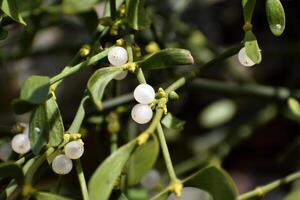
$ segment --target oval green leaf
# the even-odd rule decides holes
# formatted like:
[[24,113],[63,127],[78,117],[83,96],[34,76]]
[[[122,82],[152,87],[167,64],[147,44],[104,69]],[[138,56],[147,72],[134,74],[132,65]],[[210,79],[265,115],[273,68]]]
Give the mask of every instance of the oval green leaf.
[[141,178],[151,169],[152,169],[158,157],[159,153],[159,144],[157,139],[155,135],[152,140],[150,140],[144,145],[137,147],[133,154],[132,155],[129,161],[128,174],[128,185],[134,185],[140,182]]
[[126,20],[130,27],[136,30],[138,30],[145,29],[149,27],[151,23],[151,15],[149,11],[144,8],[141,2],[141,0],[126,0]]
[[120,148],[103,161],[101,165],[99,166],[91,177],[88,186],[89,184],[89,191],[90,199],[93,200],[108,200],[111,193],[115,184],[123,169],[126,163],[130,157],[136,146],[137,141],[133,140]]
[[256,4],[256,0],[242,0],[243,11],[244,19],[245,22],[251,23],[252,19],[253,12]]
[[14,178],[19,185],[22,185],[24,181],[24,175],[21,167],[18,165],[12,162],[5,162],[0,164],[0,177],[3,178],[5,177]]
[[29,126],[29,136],[32,143],[32,151],[35,155],[39,154],[45,144],[46,145],[49,141],[49,145],[54,147],[59,145],[63,141],[64,128],[61,116],[57,105],[53,96],[46,102],[35,109],[32,114]]
[[300,117],[300,105],[299,101],[298,101],[294,98],[289,98],[288,101],[288,106],[289,108],[295,116]]
[[175,117],[170,113],[168,113],[161,121],[161,122],[166,128],[178,130],[182,130],[184,127],[185,123],[186,122],[182,120]]
[[244,43],[246,50],[246,52],[248,56],[254,63],[259,64],[261,61],[262,60],[261,51],[258,44],[256,37],[253,33],[252,31],[248,31],[246,32],[245,33]]
[[204,190],[210,193],[212,196],[214,200],[235,200],[238,195],[238,193],[234,183],[230,176],[222,168],[214,166],[209,166],[195,173],[183,181],[185,186],[190,186],[199,188]]
[[38,200],[72,200],[69,198],[67,198],[59,195],[46,192],[38,192],[34,194],[35,199]]
[[148,56],[143,60],[139,62],[138,63],[139,66],[146,69],[158,69],[163,68],[180,65],[189,65],[194,63],[194,61],[193,56],[192,56],[190,51],[184,49],[176,48],[169,48],[162,50],[152,54]]
[[91,97],[91,98],[95,105],[98,110],[101,110],[102,108],[102,99],[104,92],[105,89],[107,85],[116,75],[120,74],[123,70],[123,68],[121,67],[104,67],[106,68],[101,68],[99,69],[92,75],[87,84],[87,88]]
[[21,90],[20,99],[28,102],[32,104],[40,104],[44,102],[45,102],[49,93],[50,85],[50,78],[46,76],[40,76],[32,75],[34,76],[30,76],[25,82]]
[[286,22],[285,18],[285,14],[284,9],[280,1],[281,0],[267,0],[266,3],[266,10],[267,18],[271,32],[276,36],[280,36],[284,31]]
[[0,0],[0,7],[3,12],[15,21],[24,25],[26,25],[26,24],[19,12],[17,4],[15,0]]

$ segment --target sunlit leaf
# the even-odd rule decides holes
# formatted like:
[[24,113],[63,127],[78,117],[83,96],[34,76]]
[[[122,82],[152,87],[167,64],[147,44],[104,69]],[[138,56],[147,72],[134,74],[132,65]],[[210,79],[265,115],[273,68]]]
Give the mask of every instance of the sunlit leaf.
[[256,0],[242,0],[243,11],[244,17],[244,21],[247,22],[251,23],[253,12],[256,4]]
[[289,108],[295,116],[300,117],[300,104],[298,100],[297,102],[297,100],[293,98],[289,98],[288,100],[288,104]]
[[244,43],[246,50],[246,52],[248,56],[254,63],[259,64],[261,61],[262,60],[261,51],[258,44],[256,37],[253,33],[252,31],[248,31],[246,32],[245,33]]
[[300,198],[300,187],[297,188],[292,190],[287,196],[282,199],[284,200],[299,200]]
[[186,122],[175,117],[170,113],[168,113],[161,121],[162,124],[167,128],[171,129],[182,130],[184,127],[185,123]]
[[20,23],[24,25],[26,25],[26,24],[19,12],[17,4],[15,0],[0,0],[0,7],[3,12],[10,17],[15,21]]
[[68,198],[55,194],[46,192],[36,192],[34,195],[35,199],[38,200],[70,200],[72,199]]
[[267,0],[266,3],[266,10],[267,18],[271,32],[276,36],[279,36],[284,32],[286,20],[285,19],[285,14],[284,9],[280,1],[281,0]]
[[141,2],[141,0],[126,0],[126,18],[127,22],[132,29],[139,30],[144,29],[149,27],[151,23],[150,15],[149,11],[144,8]]

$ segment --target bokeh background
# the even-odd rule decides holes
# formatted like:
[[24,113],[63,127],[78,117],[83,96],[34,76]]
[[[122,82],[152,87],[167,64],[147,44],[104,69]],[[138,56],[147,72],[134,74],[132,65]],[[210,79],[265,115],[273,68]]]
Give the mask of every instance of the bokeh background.
[[[186,122],[183,130],[166,130],[172,158],[178,173],[184,176],[209,163],[221,162],[225,169],[229,171],[241,193],[251,190],[256,186],[267,183],[299,169],[300,144],[299,129],[299,120],[294,117],[287,108],[286,102],[236,94],[232,95],[221,94],[200,89],[193,82],[179,91],[180,99],[169,106],[170,112]],[[0,123],[2,132],[17,122],[28,122],[30,115],[15,115],[11,107],[12,99],[18,97],[20,88],[27,77],[34,74],[52,76],[60,72],[68,63],[82,45],[89,42],[91,33],[103,11],[103,3],[99,3],[96,9],[75,16],[65,15],[58,12],[37,12],[25,18],[28,26],[24,27],[16,24],[8,24],[4,26],[8,33],[8,37],[0,42]],[[154,40],[161,48],[170,47],[179,47],[191,50],[196,62],[196,66],[186,66],[169,70],[153,71],[145,71],[148,82],[157,88],[179,77],[192,68],[207,62],[228,47],[241,42],[243,38],[243,20],[241,2],[237,0],[146,0],[146,4],[153,12],[153,24],[150,30],[137,33],[138,43],[145,54],[147,45]],[[294,90],[300,87],[300,68],[299,64],[300,46],[299,12],[300,2],[296,0],[281,0],[286,12],[286,30],[282,36],[276,37],[271,34],[267,22],[265,11],[265,1],[257,1],[253,22],[254,30],[262,50],[263,60],[261,64],[248,68],[239,64],[236,56],[208,68],[204,68],[199,77],[231,83],[241,83],[267,85],[275,88],[282,86]],[[100,162],[109,152],[109,135],[106,130],[105,120],[101,116],[110,112],[98,113],[90,105],[88,117],[99,117],[96,125],[87,119],[84,124],[83,131],[87,132],[86,145],[87,149],[83,164],[89,176]],[[87,80],[97,66],[83,70],[69,78],[58,88],[56,94],[66,127],[71,122],[85,89]],[[121,144],[126,141],[128,130],[143,130],[144,126],[137,126],[130,121],[129,111],[122,113]],[[280,188],[264,197],[265,200],[281,200],[292,187],[296,187],[297,183]],[[134,77],[131,75],[120,83],[122,93],[132,92],[137,83]],[[161,158],[156,166],[164,175],[165,169]],[[66,188],[70,187],[73,174],[64,179]],[[43,5],[51,5],[60,1],[46,0]],[[34,0],[22,4],[26,13],[26,6],[33,5]],[[2,151],[0,146],[1,159],[6,159],[7,152]],[[129,102],[124,109],[130,111],[133,104]],[[111,90],[109,88],[105,98],[109,99]],[[112,41],[115,37],[106,39]],[[4,132],[2,138],[7,138]]]

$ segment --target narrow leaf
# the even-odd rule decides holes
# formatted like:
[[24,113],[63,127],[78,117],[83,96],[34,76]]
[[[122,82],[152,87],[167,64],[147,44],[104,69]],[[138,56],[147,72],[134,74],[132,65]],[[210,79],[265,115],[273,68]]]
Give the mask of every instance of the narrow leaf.
[[279,36],[284,32],[286,20],[285,19],[285,14],[284,9],[280,1],[281,0],[267,0],[266,3],[266,10],[267,18],[271,32],[276,36]]
[[245,31],[245,36],[244,40],[246,51],[246,52],[248,56],[254,63],[259,64],[261,61],[262,60],[261,51],[258,44],[256,37],[253,33],[252,31],[247,31],[246,33]]
[[88,11],[92,9],[99,1],[100,0],[67,0],[63,0],[62,5],[62,9],[65,14],[74,14]]
[[72,200],[69,198],[67,198],[59,195],[46,192],[36,192],[34,196],[36,200]]
[[90,199],[93,200],[108,200],[113,188],[125,165],[133,151],[136,146],[136,140],[133,140],[120,148],[112,154],[105,160],[102,163],[96,170],[92,176],[89,182],[89,189]]
[[151,23],[150,15],[149,11],[145,9],[142,5],[141,0],[126,0],[126,18],[127,22],[132,29],[139,30],[144,29],[149,27]]
[[44,102],[46,100],[49,93],[50,85],[50,78],[46,76],[39,76],[33,75],[35,76],[30,76],[25,82],[21,90],[20,99],[21,99],[28,102],[32,104],[40,104]]
[[293,98],[289,98],[288,100],[288,104],[289,108],[295,116],[300,117],[300,104],[297,100]]
[[209,166],[197,172],[184,180],[184,185],[187,186],[196,187],[204,190],[210,193],[212,196],[214,200],[235,200],[238,194],[237,190],[233,181],[230,177],[224,170],[219,167],[213,166]]
[[194,62],[193,58],[190,51],[184,49],[174,48],[169,48],[162,50],[150,55],[143,60],[138,63],[139,66],[143,68],[150,69],[157,69],[175,66],[178,65],[186,65],[193,64]]
[[96,106],[97,109],[101,110],[102,108],[102,99],[104,92],[105,89],[107,85],[116,75],[120,74],[123,70],[123,68],[121,67],[107,67],[105,68],[101,68],[99,69],[92,75],[87,84],[87,88],[91,97],[92,100]]
[[151,169],[152,169],[158,157],[159,151],[159,144],[155,135],[152,140],[149,141],[144,145],[137,147],[130,159],[128,173],[129,173],[128,180],[128,184],[130,185],[134,185],[140,182],[141,178]]
[[21,167],[16,164],[12,162],[7,162],[3,163],[0,163],[0,177],[2,178],[6,177],[13,178],[17,181],[18,184],[23,184],[24,179],[24,175]]
[[244,17],[244,21],[247,22],[251,23],[252,19],[253,12],[256,4],[256,0],[242,0],[243,11]]
[[19,12],[16,1],[14,0],[0,0],[0,6],[2,11],[11,18],[15,21],[24,25],[26,25],[26,24]]
[[170,113],[169,113],[162,119],[161,123],[167,128],[171,129],[182,130],[184,127],[185,123],[186,122],[175,117]]

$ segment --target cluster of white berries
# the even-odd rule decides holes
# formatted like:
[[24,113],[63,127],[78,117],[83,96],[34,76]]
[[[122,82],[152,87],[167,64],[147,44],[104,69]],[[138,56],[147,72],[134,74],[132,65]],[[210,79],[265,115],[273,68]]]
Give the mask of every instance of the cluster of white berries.
[[193,187],[184,187],[182,190],[182,194],[178,197],[174,196],[176,195],[172,193],[167,199],[168,200],[193,200],[208,199],[212,199],[212,197],[206,192],[197,188]]
[[[111,65],[116,66],[120,66],[126,64],[128,60],[128,54],[126,50],[122,47],[114,47],[110,49],[108,53],[108,59]],[[113,78],[116,80],[122,80],[126,77],[128,72],[127,71],[123,71],[123,72],[119,74],[115,77]]]
[[83,155],[84,151],[84,147],[82,142],[80,141],[70,141],[64,148],[64,153],[66,154],[61,154],[55,157],[52,163],[52,168],[55,173],[63,175],[67,174],[72,170],[73,166],[71,159],[78,159]]
[[241,48],[238,54],[238,59],[240,63],[244,66],[250,67],[251,66],[255,65],[255,64],[248,56],[246,52],[246,50],[244,46],[243,48]]
[[14,136],[11,142],[11,146],[14,152],[18,153],[19,154],[24,154],[30,151],[31,147],[31,146],[28,133],[28,125],[26,124],[24,124],[24,131],[21,133]]
[[137,102],[139,102],[139,104],[137,104],[132,108],[131,115],[132,119],[136,122],[140,124],[145,124],[149,122],[152,118],[153,116],[153,112],[151,108],[148,104],[150,104],[155,98],[155,92],[152,86],[144,83],[137,86],[134,91],[134,97]]

